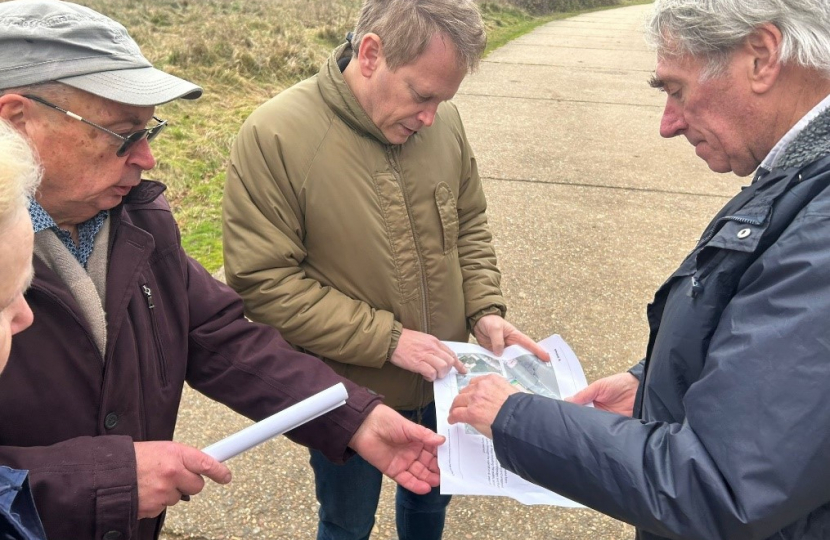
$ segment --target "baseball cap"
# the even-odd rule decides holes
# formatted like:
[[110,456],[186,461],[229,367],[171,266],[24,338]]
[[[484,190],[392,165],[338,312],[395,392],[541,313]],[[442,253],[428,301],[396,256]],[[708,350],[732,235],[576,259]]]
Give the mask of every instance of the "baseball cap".
[[202,90],[199,86],[155,68],[144,56],[123,25],[91,9],[73,3],[56,0],[15,0],[0,3],[0,90],[49,82],[59,82],[116,102],[137,106],[155,106],[178,98],[195,99],[201,96]]

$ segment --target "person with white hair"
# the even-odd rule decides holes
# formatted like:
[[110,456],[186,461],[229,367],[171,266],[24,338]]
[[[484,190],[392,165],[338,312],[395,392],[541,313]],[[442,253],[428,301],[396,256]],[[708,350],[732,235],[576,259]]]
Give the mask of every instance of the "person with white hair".
[[224,484],[232,480],[228,467],[197,449],[172,440],[184,384],[257,421],[342,381],[349,393],[346,404],[288,433],[294,441],[319,450],[334,461],[344,461],[356,453],[410,490],[426,493],[439,482],[435,451],[444,438],[401,417],[375,394],[339,376],[318,359],[294,350],[275,329],[245,319],[242,299],[184,252],[178,229],[160,183],[142,179],[156,164],[150,144],[168,124],[156,115],[156,106],[178,99],[196,99],[203,93],[199,86],[154,68],[122,25],[84,6],[53,0],[17,0],[0,3],[0,116],[26,137],[37,152],[44,176],[28,210],[34,235],[34,277],[26,296],[35,318],[32,326],[13,341],[8,367],[0,380],[0,463],[29,470],[34,497],[49,537],[58,540],[79,538],[148,540],[159,537],[166,508],[204,489],[205,478]]
[[638,539],[739,539],[814,540],[830,538],[830,413],[826,398],[830,382],[830,90],[830,4],[825,0],[656,0],[649,28],[650,41],[656,46],[658,62],[652,85],[667,94],[660,132],[663,137],[684,136],[713,171],[754,177],[715,217],[687,258],[660,288],[648,310],[650,336],[644,360],[628,372],[601,379],[566,402],[516,392],[497,377],[478,378],[455,399],[449,421],[466,422],[492,437],[499,463],[523,477],[636,527]]
[[[10,352],[12,337],[30,326],[33,320],[33,314],[23,295],[33,278],[32,260],[33,240],[32,226],[27,209],[40,179],[40,167],[30,147],[23,137],[4,121],[0,120],[0,233],[0,320],[0,373],[5,368]],[[0,464],[0,538],[11,540],[40,540],[46,537],[35,507],[28,479],[28,471],[14,469]]]

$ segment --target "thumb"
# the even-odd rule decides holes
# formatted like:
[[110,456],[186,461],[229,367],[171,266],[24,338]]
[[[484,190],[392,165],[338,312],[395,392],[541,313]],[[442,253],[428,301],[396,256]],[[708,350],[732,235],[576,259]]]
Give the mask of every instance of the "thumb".
[[423,426],[413,424],[410,426],[410,431],[409,436],[410,440],[416,440],[421,442],[428,447],[437,447],[444,443],[445,437],[442,436]]
[[500,357],[503,353],[505,347],[504,336],[503,332],[501,328],[497,328],[490,332],[489,336],[493,353]]
[[230,482],[232,477],[230,470],[223,464],[212,457],[195,448],[183,446],[182,451],[183,465],[191,472],[195,474],[203,475],[220,484],[226,484]]
[[569,397],[565,398],[565,401],[581,405],[586,405],[592,402],[596,399],[597,395],[597,389],[595,385],[589,385],[589,386],[573,395]]

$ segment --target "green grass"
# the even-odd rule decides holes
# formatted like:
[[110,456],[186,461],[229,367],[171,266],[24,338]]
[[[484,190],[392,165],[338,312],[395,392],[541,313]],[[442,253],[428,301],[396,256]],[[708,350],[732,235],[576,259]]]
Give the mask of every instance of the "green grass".
[[574,11],[557,12],[540,15],[534,15],[518,7],[498,2],[482,2],[480,6],[483,18],[487,27],[488,35],[488,41],[485,56],[492,51],[546,23],[571,17],[579,14],[616,8],[625,6],[651,3],[653,0],[619,0],[615,5],[601,6]]
[[[228,155],[235,136],[244,119],[260,104],[287,87],[316,73],[332,49],[341,42],[358,16],[361,0],[135,0],[131,2],[104,0],[75,0],[115,19],[125,25],[155,66],[199,84],[206,90],[202,98],[194,102],[181,100],[159,107],[156,114],[170,121],[170,128],[152,144],[159,165],[145,176],[168,184],[167,196],[181,229],[185,249],[212,272],[222,266],[221,205]],[[487,0],[480,3],[488,34],[488,52],[546,22],[576,14],[566,13],[535,15],[515,5],[552,5],[558,2],[583,5],[612,2],[616,0]],[[639,0],[618,0],[618,5],[636,4]]]

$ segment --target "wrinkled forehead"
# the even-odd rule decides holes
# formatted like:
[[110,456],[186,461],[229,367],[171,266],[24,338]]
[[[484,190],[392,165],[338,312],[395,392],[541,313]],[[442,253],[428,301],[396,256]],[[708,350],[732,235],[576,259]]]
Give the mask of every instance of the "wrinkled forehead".
[[99,122],[125,122],[136,125],[147,124],[154,114],[155,106],[142,107],[120,103],[81,90],[73,89],[62,96],[60,105],[68,110],[85,118]]

